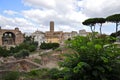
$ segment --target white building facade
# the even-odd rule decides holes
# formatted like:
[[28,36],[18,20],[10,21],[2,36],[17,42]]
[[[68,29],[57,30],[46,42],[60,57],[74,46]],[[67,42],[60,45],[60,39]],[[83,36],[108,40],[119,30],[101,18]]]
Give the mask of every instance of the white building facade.
[[87,36],[88,34],[89,33],[85,31],[87,30],[82,29],[84,30],[79,30],[79,36]]
[[41,31],[35,31],[34,34],[33,32],[31,36],[34,38],[35,43],[36,42],[38,42],[38,46],[42,45],[41,44],[41,43],[46,42],[45,35],[45,33]]

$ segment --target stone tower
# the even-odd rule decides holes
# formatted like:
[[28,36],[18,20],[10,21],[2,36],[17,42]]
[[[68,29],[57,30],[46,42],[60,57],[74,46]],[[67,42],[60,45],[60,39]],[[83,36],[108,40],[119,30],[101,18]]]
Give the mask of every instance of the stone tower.
[[50,32],[54,32],[54,21],[50,21]]

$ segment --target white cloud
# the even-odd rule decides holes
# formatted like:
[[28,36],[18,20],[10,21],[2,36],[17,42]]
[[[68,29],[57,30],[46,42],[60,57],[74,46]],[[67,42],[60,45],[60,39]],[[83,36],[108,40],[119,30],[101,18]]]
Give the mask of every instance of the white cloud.
[[23,32],[32,32],[36,30],[36,26],[35,28],[34,24],[23,18],[10,18],[0,15],[0,23],[1,21],[0,26],[4,29],[14,29],[16,27],[21,28],[19,29]]
[[[61,30],[61,31],[69,32],[74,30],[74,28],[69,27],[71,26],[63,25],[65,26],[60,26],[56,29],[57,31]],[[68,30],[69,30],[70,31],[68,31]]]
[[18,14],[18,12],[10,10],[5,10],[2,12],[9,15],[13,15]]
[[79,7],[83,8],[80,10],[85,14],[90,17],[106,17],[113,14],[118,13],[120,13],[120,3],[119,5],[120,1],[120,0],[110,0],[112,1],[108,0],[82,0],[78,2]]
[[[55,23],[55,29],[57,30],[70,31],[75,30],[77,31],[84,28],[85,29],[88,31],[90,31],[89,27],[82,25],[82,22],[86,19],[90,17],[107,17],[107,16],[112,14],[119,13],[120,11],[120,0],[111,0],[113,1],[105,0],[22,0],[25,6],[30,6],[31,9],[18,11],[22,13],[19,13],[21,17],[21,18],[18,17],[10,18],[0,15],[0,19],[1,23],[0,24],[1,26],[5,26],[9,28],[9,26],[14,27],[20,27],[22,31],[26,32],[31,32],[37,30],[37,29],[43,31],[48,31],[49,29],[49,23],[50,21],[54,21]],[[15,12],[10,10],[5,10],[4,13],[11,15],[17,14],[19,12]],[[104,27],[103,30],[104,32],[109,33],[113,32],[113,27],[111,27],[108,29]],[[112,26],[110,25],[106,25],[106,24],[103,26]],[[96,30],[99,31],[99,29]]]
[[[50,21],[54,21],[55,23],[55,28],[58,29],[58,27],[63,26],[67,26],[76,28],[79,26],[80,27],[82,21],[86,19],[86,16],[80,12],[77,12],[73,11],[66,14],[60,14],[56,11],[52,9],[48,10],[33,9],[29,10],[27,10],[22,12],[25,17],[30,20],[31,20],[37,24],[41,25],[40,24],[47,26],[45,27],[49,27],[49,23]],[[59,30],[64,30],[60,28],[59,28]],[[71,29],[67,29],[67,30],[71,30],[72,28]],[[79,29],[75,29],[77,30]]]
[[[36,24],[41,24],[46,26],[49,27],[49,22],[52,21],[50,20],[55,21],[55,28],[56,30],[60,30],[67,31],[65,30],[72,31],[72,29],[78,31],[80,29],[81,29],[85,28],[83,29],[87,28],[82,25],[83,20],[87,19],[88,17],[80,11],[78,11],[78,1],[76,0],[48,0],[50,1],[46,0],[45,1],[41,0],[23,0],[24,4],[27,4],[28,5],[36,8],[37,6],[37,9],[33,9],[25,11],[22,12],[25,17],[32,20],[33,21],[38,23]],[[68,27],[68,25],[70,29],[66,29],[65,26]],[[52,5],[47,4],[49,3]]]
[[[77,4],[76,0],[48,0],[50,1],[46,0],[23,0],[23,3],[28,6],[35,7],[28,10],[22,10],[21,13],[19,13],[23,18],[14,17],[10,18],[6,17],[1,15],[2,18],[0,19],[3,23],[0,24],[0,25],[6,27],[4,28],[9,28],[10,26],[14,28],[15,27],[20,27],[22,31],[26,32],[27,30],[29,31],[33,31],[39,29],[37,30],[48,31],[49,29],[49,23],[50,21],[54,21],[55,23],[55,29],[57,30],[70,31],[74,30],[78,31],[79,26],[80,28],[81,23],[85,18],[86,20],[86,16],[80,12],[77,12],[76,6]],[[4,13],[11,15],[17,14],[17,12],[10,10],[5,10]],[[67,28],[69,27],[70,29],[66,29],[67,26]]]
[[55,1],[56,0],[49,0],[51,1],[45,0],[23,0],[23,2],[25,5],[34,7],[39,8],[48,8],[48,9],[52,8],[56,6]]

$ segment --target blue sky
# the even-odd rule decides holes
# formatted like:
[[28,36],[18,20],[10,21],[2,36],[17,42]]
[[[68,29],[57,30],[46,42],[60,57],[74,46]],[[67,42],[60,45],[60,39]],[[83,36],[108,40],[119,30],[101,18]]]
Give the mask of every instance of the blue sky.
[[0,13],[3,13],[4,10],[8,10],[19,11],[26,9],[27,9],[27,7],[23,5],[21,0],[11,0],[13,1],[9,0],[0,0]]
[[[22,10],[23,7],[20,0],[11,0],[13,1],[7,0],[1,0],[0,5],[0,9],[2,10],[9,9],[14,10],[18,10],[16,9]],[[16,5],[17,5],[17,6],[16,7]],[[21,7],[21,8],[20,9],[20,7]]]
[[31,8],[29,6],[25,6],[22,1],[23,0],[11,0],[13,1],[9,0],[0,0],[0,14],[4,15],[5,16],[10,16],[4,13],[5,10],[9,10],[13,11],[20,12],[23,10],[26,10]]
[[[33,32],[37,30],[44,31],[48,31],[49,29],[49,23],[50,21],[54,21],[55,23],[55,30],[58,31],[58,30],[66,32],[74,31],[78,31],[82,29],[85,29],[86,31],[90,31],[89,27],[82,25],[82,23],[85,19],[97,17],[106,17],[109,15],[116,14],[120,13],[120,0],[111,0],[113,1],[105,0],[0,0],[0,25],[2,28],[13,29],[16,27],[21,28],[19,29],[23,32]],[[103,33],[110,34],[110,33],[115,32],[115,25],[111,23],[104,23],[103,26],[102,31],[103,29]],[[99,27],[97,25],[96,31],[99,31]],[[114,4],[116,5],[113,5]]]

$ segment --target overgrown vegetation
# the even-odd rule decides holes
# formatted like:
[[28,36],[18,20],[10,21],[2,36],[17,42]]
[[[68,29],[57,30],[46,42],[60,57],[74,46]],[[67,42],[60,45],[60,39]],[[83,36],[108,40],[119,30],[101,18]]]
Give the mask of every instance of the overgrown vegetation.
[[62,80],[64,79],[60,78],[64,76],[62,71],[60,71],[56,68],[51,69],[47,69],[43,68],[44,69],[34,70],[33,70],[27,73],[23,76],[21,77],[24,77],[24,80]]
[[0,56],[5,57],[9,56],[10,54],[9,50],[4,49],[6,48],[0,47]]
[[119,59],[120,53],[120,49],[115,46],[117,45],[113,44],[109,44],[107,47],[106,44],[107,38],[103,40],[103,39],[99,38],[101,39],[96,38],[93,40],[91,40],[87,37],[75,37],[73,40],[69,41],[68,46],[76,51],[76,53],[69,55],[67,55],[65,59],[60,65],[63,69],[62,69],[64,74],[63,79],[66,80],[120,80],[120,69],[117,67],[120,66],[120,57]]
[[42,44],[41,42],[40,49],[55,49],[59,47],[59,43],[47,43],[43,42]]
[[27,50],[24,49],[19,52],[15,54],[14,55],[15,58],[24,58],[29,56],[30,52]]
[[32,61],[39,64],[41,64],[41,60],[36,58]]
[[33,41],[31,37],[25,37],[25,38],[24,42],[19,45],[15,47],[11,47],[9,50],[5,48],[1,47],[0,48],[0,56],[5,57],[15,55],[21,52],[21,50],[27,50],[31,52],[35,51],[38,46],[38,43]]
[[58,69],[54,68],[54,69],[37,70],[29,72],[26,77],[30,79],[39,79],[60,80],[120,80],[120,61],[120,50],[116,45],[109,42],[109,38],[104,36],[104,37],[102,36],[98,37],[93,40],[92,40],[88,37],[84,37],[78,36],[73,39],[67,42],[69,48],[73,49],[75,53],[73,54],[66,54],[64,61],[60,62],[60,67],[62,68]]
[[19,72],[11,71],[13,72],[8,72],[5,76],[4,74],[2,80],[18,80],[20,76],[20,73]]

